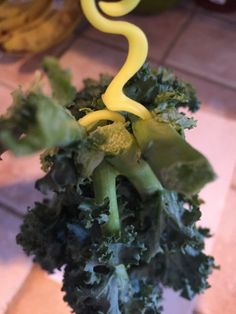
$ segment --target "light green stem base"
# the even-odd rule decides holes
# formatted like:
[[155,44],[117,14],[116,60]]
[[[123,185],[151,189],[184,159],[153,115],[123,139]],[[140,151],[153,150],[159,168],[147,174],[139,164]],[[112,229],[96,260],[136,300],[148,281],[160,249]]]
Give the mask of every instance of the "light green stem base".
[[107,197],[109,200],[109,212],[110,210],[109,221],[103,226],[103,230],[105,234],[116,235],[120,235],[120,223],[118,206],[117,202],[116,187],[116,178],[118,174],[113,167],[110,166],[107,162],[103,161],[95,170],[93,174],[93,181],[96,203],[102,203]]

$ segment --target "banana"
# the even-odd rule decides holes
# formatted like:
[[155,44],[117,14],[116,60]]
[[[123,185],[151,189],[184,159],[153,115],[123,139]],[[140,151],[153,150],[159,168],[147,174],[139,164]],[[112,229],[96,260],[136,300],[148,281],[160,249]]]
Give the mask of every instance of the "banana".
[[2,19],[11,18],[9,17],[14,17],[19,14],[24,12],[30,5],[30,1],[28,2],[24,2],[10,3],[7,1],[2,1],[4,2],[0,4],[0,20]]
[[28,8],[19,14],[18,15],[7,18],[3,19],[5,20],[0,21],[0,36],[5,35],[10,32],[22,26],[22,25],[26,25],[28,24],[35,19],[41,14],[51,5],[52,1],[53,0],[32,0]]
[[32,29],[37,27],[52,16],[54,11],[50,5],[45,11],[34,20],[25,25],[23,25],[15,30],[14,30],[11,32],[9,32],[1,36],[0,37],[0,44],[4,43],[7,40],[14,34],[15,34],[31,30]]
[[27,51],[38,52],[46,49],[58,43],[67,37],[76,27],[81,17],[81,12],[79,2],[78,0],[65,0],[63,8],[59,10],[55,10],[51,16],[36,27],[29,30],[25,30],[24,32],[16,32],[12,34],[12,36],[3,43],[3,48],[8,51],[14,52],[23,51]]

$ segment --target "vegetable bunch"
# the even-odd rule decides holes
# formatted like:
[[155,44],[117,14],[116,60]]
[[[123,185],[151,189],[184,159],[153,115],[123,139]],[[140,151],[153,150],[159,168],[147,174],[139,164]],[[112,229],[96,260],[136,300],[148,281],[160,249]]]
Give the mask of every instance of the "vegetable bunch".
[[102,75],[98,81],[89,79],[84,81],[84,88],[78,92],[72,84],[69,73],[61,68],[55,59],[47,58],[43,64],[43,68],[51,83],[52,95],[48,96],[43,91],[40,82],[36,81],[26,93],[19,89],[13,93],[13,103],[6,115],[0,118],[0,153],[9,149],[17,155],[23,155],[45,150],[41,155],[42,167],[46,175],[36,182],[36,188],[45,195],[44,201],[36,203],[25,215],[21,230],[17,237],[17,243],[22,246],[25,252],[50,273],[57,269],[64,269],[63,289],[66,300],[76,314],[133,314],[157,314],[162,312],[161,300],[163,287],[170,287],[189,300],[209,287],[207,279],[215,266],[213,257],[205,255],[203,251],[205,238],[209,237],[209,230],[195,225],[201,216],[198,193],[205,184],[213,180],[215,176],[210,164],[204,156],[185,141],[184,130],[194,128],[197,122],[180,111],[180,107],[187,107],[192,113],[200,107],[192,86],[175,78],[171,72],[162,68],[153,71],[147,63],[125,86],[125,94],[143,104],[152,114],[152,120],[141,120],[122,111],[127,122],[117,122],[101,121],[85,129],[78,122],[86,113],[105,108],[101,97],[111,80],[110,76]]

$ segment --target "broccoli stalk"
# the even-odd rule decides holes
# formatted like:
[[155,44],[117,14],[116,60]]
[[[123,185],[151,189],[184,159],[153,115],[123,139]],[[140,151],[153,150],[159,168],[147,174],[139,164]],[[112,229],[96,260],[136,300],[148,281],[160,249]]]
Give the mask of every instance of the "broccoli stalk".
[[143,156],[148,162],[154,172],[164,186],[167,189],[182,193],[186,195],[191,195],[196,193],[207,183],[215,179],[215,175],[211,166],[207,159],[199,152],[190,145],[167,123],[159,122],[154,119],[148,120],[139,120],[133,123],[133,131],[138,143],[141,148]]
[[110,214],[109,215],[109,220],[103,227],[104,234],[115,235],[120,235],[120,222],[116,191],[116,179],[118,175],[126,176],[136,189],[142,199],[159,191],[163,190],[162,186],[149,165],[144,160],[140,159],[140,151],[136,143],[134,138],[125,127],[124,123],[117,122],[105,126],[99,127],[89,135],[90,143],[97,149],[105,153],[106,159],[93,171],[93,182],[96,202],[100,204],[107,198],[109,199]]
[[98,127],[90,136],[91,143],[98,149],[105,153],[107,161],[122,175],[128,178],[129,180],[134,186],[142,198],[148,195],[151,195],[157,191],[162,190],[162,186],[149,165],[144,160],[140,159],[141,152],[133,137],[121,122],[117,122],[102,127]]
[[93,183],[96,202],[99,204],[103,203],[105,199],[109,198],[109,219],[107,223],[103,226],[103,230],[105,234],[114,235],[120,235],[120,222],[118,206],[117,200],[116,189],[116,179],[118,174],[116,170],[105,161],[103,161],[95,170],[93,173]]
[[147,162],[141,159],[138,160],[134,158],[132,160],[131,156],[134,152],[138,152],[138,147],[134,144],[133,147],[122,154],[112,157],[108,157],[107,159],[123,176],[127,177],[130,182],[131,182],[142,198],[145,198],[145,196],[151,195],[154,193],[163,189],[159,181],[150,167]]

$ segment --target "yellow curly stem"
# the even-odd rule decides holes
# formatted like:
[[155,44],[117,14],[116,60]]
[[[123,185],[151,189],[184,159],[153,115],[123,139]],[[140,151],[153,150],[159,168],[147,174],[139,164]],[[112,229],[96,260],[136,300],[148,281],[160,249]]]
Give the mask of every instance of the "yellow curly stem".
[[[112,111],[125,111],[133,114],[143,119],[147,119],[151,118],[150,112],[142,105],[126,96],[123,91],[124,86],[128,81],[141,67],[144,63],[146,59],[148,51],[148,43],[145,34],[136,26],[130,23],[123,21],[115,21],[105,18],[99,11],[96,5],[96,0],[81,0],[81,3],[84,13],[89,21],[94,27],[103,32],[115,34],[123,35],[127,38],[129,45],[129,50],[127,58],[124,65],[108,87],[106,91],[102,96],[102,98],[107,108]],[[103,1],[99,2],[100,9],[106,14],[110,16],[120,16],[130,12],[141,0],[122,0],[115,3],[108,3]]]
[[83,127],[88,128],[95,123],[101,120],[108,120],[116,122],[120,122],[124,123],[125,122],[125,118],[123,116],[116,112],[114,112],[107,110],[103,109],[105,110],[100,110],[89,113],[79,120],[80,125],[85,126]]
[[125,15],[129,13],[139,4],[140,0],[124,0],[117,2],[113,3],[109,2],[99,1],[99,7],[101,8],[102,12],[110,16],[117,17],[119,17]]

